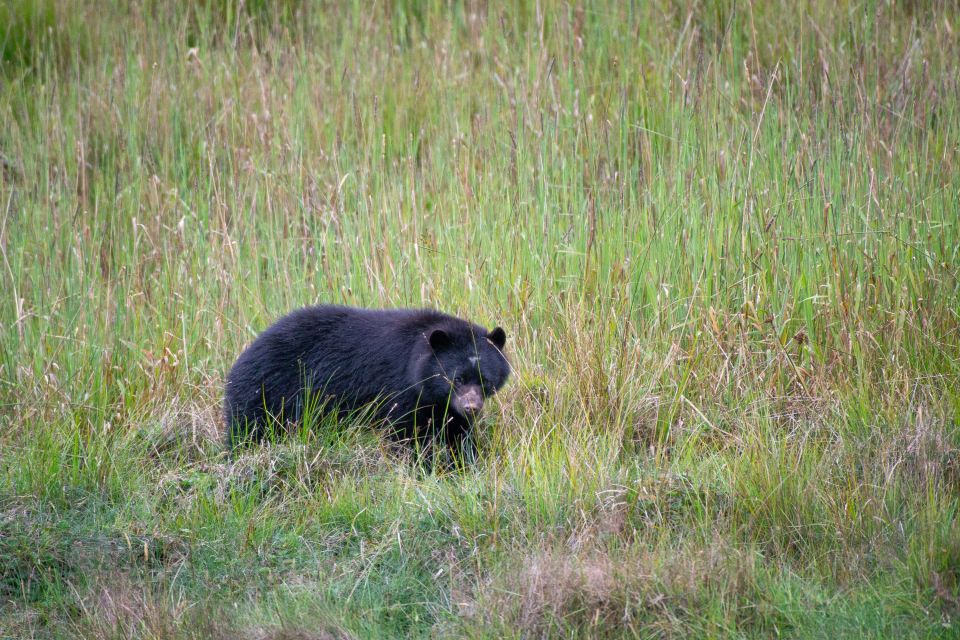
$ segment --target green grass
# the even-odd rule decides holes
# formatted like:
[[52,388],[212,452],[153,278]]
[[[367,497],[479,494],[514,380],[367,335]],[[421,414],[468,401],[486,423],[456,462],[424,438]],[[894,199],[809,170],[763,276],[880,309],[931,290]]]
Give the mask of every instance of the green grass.
[[[613,2],[584,9],[557,2],[360,2],[323,5],[213,0],[203,3],[24,0],[0,5],[0,638],[728,637],[935,638],[960,636],[960,13],[954,2]],[[480,433],[480,462],[461,473],[419,474],[361,425],[331,425],[231,458],[224,453],[219,413],[224,372],[257,332],[295,306],[321,301],[379,307],[428,305],[506,329],[514,373]]]

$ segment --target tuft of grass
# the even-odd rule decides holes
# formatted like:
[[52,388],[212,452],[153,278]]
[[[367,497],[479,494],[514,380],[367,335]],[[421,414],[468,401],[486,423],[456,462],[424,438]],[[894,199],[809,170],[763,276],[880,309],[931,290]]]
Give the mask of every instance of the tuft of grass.
[[[657,2],[578,7],[558,2],[356,2],[317,7],[288,2],[232,1],[123,3],[17,0],[0,5],[0,539],[0,636],[117,638],[606,637],[954,637],[960,614],[960,282],[959,13],[955,2]],[[365,423],[312,417],[263,446],[226,454],[220,404],[224,372],[256,333],[294,306],[322,302],[377,306],[432,306],[507,330],[514,375],[477,431],[481,459],[463,469],[419,471]]]

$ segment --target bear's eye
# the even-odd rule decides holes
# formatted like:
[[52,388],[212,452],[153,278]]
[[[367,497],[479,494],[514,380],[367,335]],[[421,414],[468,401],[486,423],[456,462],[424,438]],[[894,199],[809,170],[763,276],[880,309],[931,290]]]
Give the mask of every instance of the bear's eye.
[[461,386],[463,382],[463,380],[462,376],[458,375],[453,378],[453,382],[455,386]]

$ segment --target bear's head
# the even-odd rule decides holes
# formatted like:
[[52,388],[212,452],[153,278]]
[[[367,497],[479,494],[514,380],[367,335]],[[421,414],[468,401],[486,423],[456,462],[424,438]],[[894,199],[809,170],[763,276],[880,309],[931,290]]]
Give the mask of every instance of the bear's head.
[[485,400],[498,391],[505,383],[510,373],[510,365],[503,352],[506,339],[505,331],[500,326],[490,331],[475,325],[457,326],[435,326],[424,332],[413,374],[419,390],[421,405],[445,407],[447,411],[471,421],[480,414]]

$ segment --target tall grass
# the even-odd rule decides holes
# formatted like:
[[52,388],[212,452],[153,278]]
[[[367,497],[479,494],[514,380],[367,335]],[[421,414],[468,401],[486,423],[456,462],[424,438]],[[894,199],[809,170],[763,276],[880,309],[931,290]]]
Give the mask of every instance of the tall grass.
[[[664,2],[579,6],[554,2],[204,3],[20,0],[0,6],[0,283],[0,636],[126,638],[534,637],[955,636],[960,612],[960,393],[960,147],[960,15],[954,2]],[[480,433],[481,461],[461,474],[419,474],[361,425],[326,425],[230,460],[223,452],[219,409],[223,374],[247,341],[294,306],[320,301],[381,307],[426,305],[506,328],[515,374]]]

